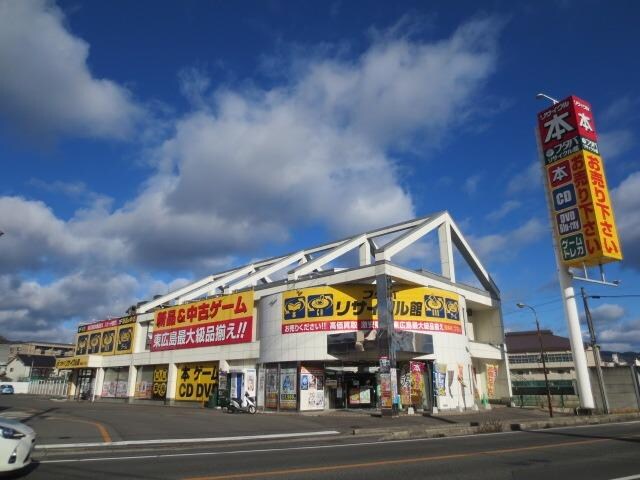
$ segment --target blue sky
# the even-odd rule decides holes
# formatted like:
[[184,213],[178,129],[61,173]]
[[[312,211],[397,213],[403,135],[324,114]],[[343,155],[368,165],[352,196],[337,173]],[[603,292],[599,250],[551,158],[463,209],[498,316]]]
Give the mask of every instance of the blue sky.
[[360,231],[448,209],[501,288],[506,329],[531,329],[531,314],[514,308],[517,301],[536,306],[543,326],[566,333],[551,244],[550,228],[539,172],[534,134],[535,114],[547,105],[534,96],[539,90],[561,99],[572,93],[592,103],[626,260],[606,268],[608,278],[623,281],[618,289],[587,285],[588,293],[617,296],[590,301],[604,348],[640,350],[640,224],[640,160],[636,154],[640,117],[640,65],[636,25],[640,7],[634,2],[560,1],[538,2],[456,2],[454,7],[430,2],[107,2],[0,0],[0,229],[6,233],[0,240],[0,334],[11,338],[69,340],[77,322],[121,315],[131,304],[229,266],[314,245]]

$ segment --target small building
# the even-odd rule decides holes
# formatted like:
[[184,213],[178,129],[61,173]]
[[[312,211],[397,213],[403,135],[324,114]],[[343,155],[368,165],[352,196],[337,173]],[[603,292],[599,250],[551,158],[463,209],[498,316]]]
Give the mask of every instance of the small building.
[[205,402],[217,392],[220,401],[247,393],[256,398],[258,408],[269,410],[307,410],[409,407],[425,411],[476,409],[488,406],[489,402],[509,402],[511,394],[507,364],[499,290],[447,211],[427,216],[213,274],[169,293],[131,308],[126,316],[78,326],[75,357],[58,359],[58,369],[73,369],[69,394],[81,398],[174,404],[184,402]]
[[17,354],[30,355],[42,355],[58,357],[63,356],[73,356],[75,349],[75,344],[43,342],[32,342],[15,342],[9,345],[9,359],[16,356]]
[[13,381],[22,381],[26,379],[47,378],[51,376],[55,370],[56,360],[56,356],[40,355],[28,355],[19,353],[12,358],[7,365],[6,370],[6,376]]

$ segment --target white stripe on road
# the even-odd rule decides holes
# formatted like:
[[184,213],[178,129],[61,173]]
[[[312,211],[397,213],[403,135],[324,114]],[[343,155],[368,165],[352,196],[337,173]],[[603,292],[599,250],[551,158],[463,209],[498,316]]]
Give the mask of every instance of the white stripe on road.
[[170,439],[158,439],[106,442],[84,443],[51,444],[37,445],[35,450],[42,450],[72,448],[104,447],[125,446],[180,444],[204,443],[252,440],[277,439],[283,439],[310,436],[335,435],[341,433],[337,431],[318,431],[316,432],[290,433],[280,434],[271,434],[244,436],[226,437],[194,438]]
[[[166,454],[141,455],[110,457],[98,457],[73,459],[41,460],[37,463],[69,463],[136,460],[143,459],[154,459],[178,457],[215,456],[235,454],[260,453],[266,453],[301,450],[324,449],[401,443],[430,442],[450,441],[473,438],[479,438],[493,436],[520,435],[532,432],[523,430],[519,431],[500,432],[463,436],[406,439],[339,444],[286,447],[263,449],[255,449],[212,452],[202,452]],[[591,427],[613,426],[640,423],[637,421],[593,425],[587,425]],[[274,438],[285,438],[281,436],[271,436],[264,435],[248,437],[229,437],[235,439],[267,437]],[[640,480],[640,475],[610,480]],[[291,436],[312,435],[313,433],[306,434],[287,434]],[[340,432],[326,432],[322,434],[336,434]],[[98,444],[102,445],[114,445],[112,444]],[[315,432],[316,435],[323,432]]]
[[619,478],[609,479],[612,480],[635,480],[640,479],[640,474],[635,475],[623,477],[617,477]]

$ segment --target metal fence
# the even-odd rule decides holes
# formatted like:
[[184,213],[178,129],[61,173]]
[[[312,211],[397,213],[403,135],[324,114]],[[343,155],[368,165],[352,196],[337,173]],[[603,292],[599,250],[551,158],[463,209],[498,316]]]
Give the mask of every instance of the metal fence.
[[28,394],[36,395],[59,396],[66,396],[68,389],[68,381],[65,377],[64,379],[34,379],[29,382]]

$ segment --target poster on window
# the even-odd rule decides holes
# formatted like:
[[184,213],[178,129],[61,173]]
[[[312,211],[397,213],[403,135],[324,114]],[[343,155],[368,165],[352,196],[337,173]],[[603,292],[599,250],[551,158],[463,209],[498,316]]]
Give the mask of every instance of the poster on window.
[[325,406],[324,385],[324,371],[322,368],[306,366],[302,366],[300,376],[300,410],[323,410]]
[[435,389],[438,396],[446,396],[446,376],[447,368],[446,364],[438,364],[440,363],[434,365],[434,379]]
[[297,368],[283,368],[280,372],[280,408],[286,410],[295,410],[297,407]]
[[278,372],[276,368],[268,368],[266,371],[266,389],[265,396],[266,394],[265,404],[266,408],[275,409],[277,408],[278,396]]

